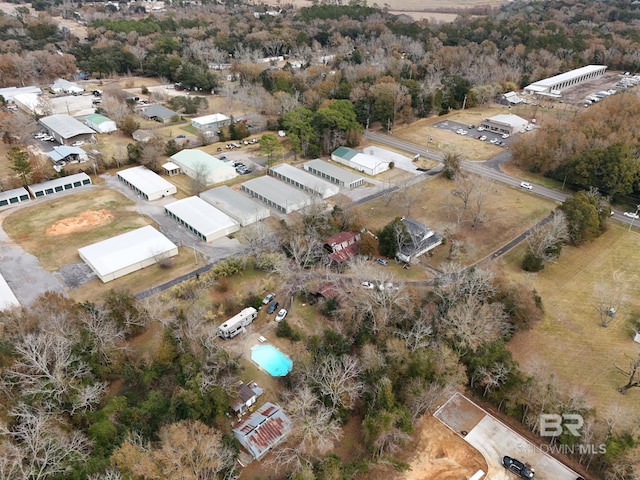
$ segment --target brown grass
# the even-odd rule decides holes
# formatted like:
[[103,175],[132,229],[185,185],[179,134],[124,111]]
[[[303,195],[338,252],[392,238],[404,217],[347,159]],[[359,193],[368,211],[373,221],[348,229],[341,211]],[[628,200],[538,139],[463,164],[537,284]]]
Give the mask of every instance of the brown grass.
[[[544,320],[531,331],[517,334],[509,344],[510,349],[526,371],[528,363],[533,359],[540,359],[547,362],[569,391],[573,388],[586,393],[588,399],[600,414],[613,405],[623,407],[627,413],[626,419],[629,423],[640,420],[637,403],[640,398],[640,389],[631,390],[624,396],[616,390],[626,383],[626,378],[615,370],[615,364],[627,369],[630,359],[638,356],[638,345],[634,343],[629,323],[637,318],[640,311],[640,284],[639,280],[640,262],[637,255],[637,247],[640,237],[637,231],[629,232],[625,226],[613,221],[611,227],[602,237],[591,243],[577,248],[565,248],[558,262],[547,266],[542,272],[533,275],[524,273],[519,266],[524,251],[521,247],[503,259],[503,266],[510,276],[541,294],[545,310]],[[599,296],[596,292],[599,285],[612,285],[614,274],[623,276],[625,299],[613,323],[607,328],[601,327],[596,306]]]
[[[397,192],[389,205],[385,207],[385,199],[381,197],[357,208],[366,226],[373,230],[380,229],[397,216],[406,216],[422,222],[440,233],[455,231],[465,239],[466,250],[460,261],[465,264],[475,263],[524,231],[528,227],[549,214],[556,204],[548,200],[499,183],[491,183],[491,198],[487,205],[487,216],[490,220],[473,230],[468,222],[457,225],[455,216],[452,212],[452,206],[460,201],[450,193],[454,186],[453,182],[442,178],[436,177]],[[429,264],[437,267],[446,261],[448,249],[445,245],[435,249],[433,258],[427,260]],[[411,208],[407,207],[405,195],[412,199]]]
[[[4,221],[3,226],[8,235],[28,252],[38,257],[41,265],[47,270],[54,271],[65,265],[80,261],[76,249],[151,223],[147,217],[142,217],[136,212],[135,204],[116,191],[98,187],[82,192],[44,200],[35,205],[22,208],[11,214]],[[47,230],[57,223],[77,217],[87,210],[90,205],[92,210],[103,210],[114,219],[110,222],[84,231],[66,235],[50,236],[46,234]]]

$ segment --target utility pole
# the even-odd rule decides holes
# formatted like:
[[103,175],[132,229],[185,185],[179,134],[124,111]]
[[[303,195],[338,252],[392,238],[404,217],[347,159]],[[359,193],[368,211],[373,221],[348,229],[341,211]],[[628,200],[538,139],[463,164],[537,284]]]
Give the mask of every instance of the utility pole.
[[632,228],[634,223],[635,217],[636,219],[638,215],[638,211],[640,211],[640,205],[639,203],[636,207],[636,210],[634,215],[631,220],[630,227],[629,225],[629,230],[630,232]]

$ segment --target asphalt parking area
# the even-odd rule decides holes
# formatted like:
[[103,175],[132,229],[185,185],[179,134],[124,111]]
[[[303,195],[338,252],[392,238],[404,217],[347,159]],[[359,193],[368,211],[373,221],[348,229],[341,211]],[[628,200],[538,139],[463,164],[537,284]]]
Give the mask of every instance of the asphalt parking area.
[[[503,139],[501,134],[496,133],[486,130],[478,131],[478,125],[473,125],[473,129],[471,125],[470,125],[448,120],[443,121],[432,125],[436,128],[449,131],[453,133],[466,132],[463,136],[469,138],[487,142],[488,143],[495,142],[499,146],[507,146],[510,140],[511,139]],[[483,136],[485,140],[480,140]]]
[[545,453],[536,446],[459,393],[456,393],[435,412],[434,416],[462,437],[471,445],[483,454],[488,465],[487,480],[514,480],[519,477],[505,470],[501,463],[503,456],[508,455],[532,466],[535,471],[535,480],[574,480],[579,476],[559,461]]

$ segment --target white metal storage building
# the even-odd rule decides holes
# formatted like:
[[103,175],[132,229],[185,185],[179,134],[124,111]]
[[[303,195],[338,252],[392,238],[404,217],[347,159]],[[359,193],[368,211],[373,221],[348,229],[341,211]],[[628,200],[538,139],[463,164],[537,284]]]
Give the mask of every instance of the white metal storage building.
[[24,187],[14,189],[0,192],[0,208],[11,206],[25,201],[29,201],[30,199],[28,191]]
[[370,154],[365,154],[356,150],[346,147],[338,147],[331,155],[331,160],[372,176],[374,176],[388,170],[390,162],[386,160]]
[[200,150],[194,149],[186,149],[177,153],[170,157],[172,162],[179,166],[182,172],[195,180],[203,183],[207,185],[223,182],[235,178],[238,174],[232,164],[221,160]]
[[20,304],[13,292],[4,278],[0,273],[0,311],[15,307],[19,307]]
[[76,174],[54,179],[52,180],[37,184],[29,185],[27,188],[33,197],[40,197],[78,188],[84,186],[92,184],[90,177],[85,173]]
[[589,65],[587,66],[572,70],[553,77],[543,79],[533,83],[524,88],[526,93],[560,97],[561,90],[588,80],[599,77],[605,74],[607,66],[601,65]]
[[162,260],[178,254],[178,247],[152,226],[146,226],[82,248],[78,250],[79,255],[104,283],[111,281],[128,274],[154,264]]
[[303,164],[304,169],[309,172],[333,183],[346,188],[351,189],[361,186],[365,183],[365,178],[357,174],[320,159],[314,159]]
[[151,201],[159,199],[177,193],[177,187],[154,172],[148,169],[144,166],[137,166],[117,172],[118,178],[145,199]]
[[239,226],[234,220],[224,213],[198,197],[192,196],[169,204],[165,206],[165,213],[180,223],[197,236],[206,241],[209,242],[235,232],[239,230]]
[[99,133],[110,133],[117,130],[116,122],[103,115],[99,114],[89,114],[85,120],[85,124],[92,129]]
[[256,198],[282,213],[287,214],[301,209],[311,204],[312,200],[307,194],[300,190],[276,179],[268,176],[262,176],[243,183],[240,187],[243,191]]
[[200,130],[218,130],[221,126],[230,125],[231,121],[231,118],[219,113],[199,117],[191,119],[191,125],[196,128]]
[[199,196],[205,201],[228,215],[242,226],[246,226],[264,219],[270,216],[270,212],[268,208],[261,204],[256,202],[245,195],[227,186],[222,186],[202,192]]
[[269,169],[270,174],[275,177],[308,193],[311,193],[325,199],[330,197],[339,193],[339,187],[333,184],[321,179],[314,175],[305,171],[287,164],[280,164]]

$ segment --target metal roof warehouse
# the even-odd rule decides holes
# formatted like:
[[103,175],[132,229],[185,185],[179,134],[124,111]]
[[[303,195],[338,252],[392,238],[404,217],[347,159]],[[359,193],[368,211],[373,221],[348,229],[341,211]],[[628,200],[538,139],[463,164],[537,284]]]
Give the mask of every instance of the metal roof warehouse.
[[156,263],[162,260],[178,254],[178,247],[166,237],[150,225],[107,239],[79,249],[79,255],[104,283],[108,282]]
[[18,188],[5,191],[0,191],[0,208],[13,205],[22,202],[31,200],[30,199],[28,191],[25,188],[22,187]]
[[148,169],[144,166],[137,166],[117,172],[118,178],[144,198],[150,201],[156,200],[177,193],[177,187],[154,172]]
[[95,131],[82,123],[80,121],[69,115],[50,115],[39,120],[39,123],[49,131],[56,139],[60,144],[65,144],[67,140],[78,137],[86,138],[91,141],[94,137]]
[[227,186],[221,186],[206,191],[199,194],[200,198],[228,215],[236,221],[242,226],[248,225],[264,219],[270,216],[270,212],[268,208],[261,204],[256,202],[245,195]]
[[233,233],[239,230],[239,225],[231,218],[224,213],[198,197],[192,196],[169,204],[165,206],[165,213],[173,218],[184,226],[190,231],[208,243],[216,239]]
[[241,190],[256,198],[282,213],[287,214],[301,209],[311,204],[311,198],[302,191],[272,177],[267,176],[263,176],[244,182],[241,186]]
[[281,164],[269,169],[271,175],[308,193],[311,193],[325,199],[339,193],[339,187],[333,184],[321,179],[310,173],[287,164]]
[[315,159],[304,163],[304,169],[318,176],[338,185],[351,189],[361,186],[365,183],[365,179],[360,175],[344,169],[334,164],[319,159]]

